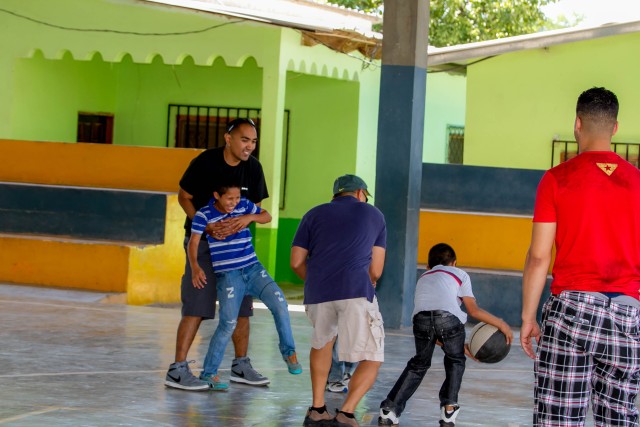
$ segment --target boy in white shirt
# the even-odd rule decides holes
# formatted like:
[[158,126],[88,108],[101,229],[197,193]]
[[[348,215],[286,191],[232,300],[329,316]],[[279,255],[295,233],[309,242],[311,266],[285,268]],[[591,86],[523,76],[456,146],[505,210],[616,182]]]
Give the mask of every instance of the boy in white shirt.
[[472,289],[469,274],[456,267],[456,256],[452,247],[444,243],[438,243],[430,249],[428,257],[428,270],[418,280],[415,293],[413,317],[413,330],[417,353],[409,362],[385,400],[380,405],[379,425],[397,425],[408,400],[418,388],[431,364],[432,357],[436,344],[441,345],[445,354],[444,363],[446,378],[439,392],[441,412],[440,426],[452,427],[459,412],[458,396],[465,368],[465,326],[467,315],[460,307],[463,302],[467,313],[478,320],[495,326],[504,333],[510,345],[513,338],[512,330],[504,321],[478,307]]

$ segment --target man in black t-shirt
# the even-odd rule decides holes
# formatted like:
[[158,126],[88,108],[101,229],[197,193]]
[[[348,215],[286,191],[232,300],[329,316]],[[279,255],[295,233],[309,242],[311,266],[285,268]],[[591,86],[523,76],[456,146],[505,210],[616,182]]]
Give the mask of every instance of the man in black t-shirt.
[[[258,204],[269,196],[261,164],[251,154],[255,149],[257,141],[257,133],[254,122],[249,119],[237,119],[229,122],[225,136],[226,147],[205,150],[193,160],[182,177],[178,197],[179,202],[187,216],[185,223],[185,249],[190,237],[191,220],[199,208],[206,205],[220,182],[228,181],[230,177],[241,184],[241,195]],[[214,318],[217,294],[215,278],[210,260],[209,246],[204,236],[198,248],[198,264],[204,269],[207,279],[206,286],[199,290],[192,285],[190,264],[186,262],[181,284],[182,316],[177,332],[175,361],[171,364],[166,376],[165,386],[187,390],[207,390],[210,385],[198,379],[191,373],[187,360],[187,355],[202,320]],[[230,380],[251,385],[266,385],[270,381],[253,369],[247,356],[250,324],[248,319],[252,314],[252,296],[247,296],[243,302],[235,331],[232,338],[236,357],[232,364]],[[249,222],[245,215],[208,225],[206,232],[213,237],[220,240],[248,226]]]

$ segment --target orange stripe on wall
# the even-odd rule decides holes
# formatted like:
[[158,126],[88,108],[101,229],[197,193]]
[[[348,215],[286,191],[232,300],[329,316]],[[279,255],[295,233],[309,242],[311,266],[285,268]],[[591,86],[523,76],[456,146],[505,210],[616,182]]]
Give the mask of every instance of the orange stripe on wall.
[[0,181],[43,184],[144,190],[168,192],[177,192],[179,188],[179,180],[190,162],[202,150],[153,147],[139,147],[82,143],[37,142],[0,139],[0,158],[4,159],[3,165],[0,169]]
[[427,264],[429,249],[435,244],[442,242],[450,244],[456,252],[459,266],[505,270],[522,270],[530,241],[532,221],[530,217],[518,216],[489,215],[476,213],[433,211],[421,210],[420,215],[418,253],[418,264]]

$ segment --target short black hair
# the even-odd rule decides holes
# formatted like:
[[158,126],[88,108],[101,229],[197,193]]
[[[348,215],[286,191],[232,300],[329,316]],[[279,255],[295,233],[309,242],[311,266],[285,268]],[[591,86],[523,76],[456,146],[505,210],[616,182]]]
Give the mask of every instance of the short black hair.
[[451,265],[457,259],[455,252],[451,246],[445,243],[438,243],[431,248],[428,255],[428,265],[430,269],[438,265]]
[[241,189],[242,188],[240,184],[236,179],[231,178],[227,178],[222,180],[216,185],[215,190],[219,195],[222,195],[226,193],[229,189],[233,188],[237,188]]
[[579,96],[576,107],[576,115],[583,120],[587,120],[599,126],[613,126],[617,120],[619,105],[616,95],[603,87],[594,87],[585,91]]
[[243,124],[247,124],[251,125],[254,129],[256,129],[256,125],[252,119],[248,118],[236,118],[228,123],[226,129],[226,133],[231,133],[232,130],[238,127]]

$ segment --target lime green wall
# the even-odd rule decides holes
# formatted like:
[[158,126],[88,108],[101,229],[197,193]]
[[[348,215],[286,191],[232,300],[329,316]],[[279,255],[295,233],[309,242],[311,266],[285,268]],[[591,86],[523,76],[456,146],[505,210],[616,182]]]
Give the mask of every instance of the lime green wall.
[[465,126],[466,80],[464,76],[447,74],[443,72],[427,74],[427,85],[425,109],[425,141],[423,149],[423,162],[436,163],[446,163],[446,158],[448,146],[446,129],[448,125]]
[[285,218],[301,218],[304,213],[313,206],[330,200],[332,195],[332,183],[339,174],[356,172],[356,152],[358,101],[358,83],[311,76],[288,72],[285,107],[291,111],[288,155],[286,170],[287,175],[285,209],[279,215]]
[[78,111],[113,113],[115,109],[116,77],[111,66],[97,59],[88,62],[74,61],[66,54],[63,60],[54,61],[43,59],[39,53],[32,59],[17,60],[14,84],[13,88],[17,96],[13,97],[12,114],[13,133],[10,138],[32,140],[72,142],[76,140]]
[[[155,146],[164,146],[166,142],[167,110],[169,103],[183,103],[193,105],[236,106],[260,108],[261,98],[262,72],[251,59],[247,60],[244,67],[227,67],[222,60],[218,60],[211,66],[197,66],[188,60],[182,65],[166,65],[157,60],[150,64],[133,64],[128,56],[120,63],[105,63],[98,58],[88,62],[74,60],[68,56],[61,60],[47,60],[38,55],[34,58],[18,60],[15,76],[15,90],[21,95],[13,99],[13,133],[11,138],[71,142],[76,140],[77,117],[78,111],[114,113],[114,143],[122,145]],[[40,119],[34,124],[33,116]]]
[[464,164],[514,168],[547,169],[551,164],[551,142],[554,137],[562,139],[573,139],[573,124],[577,97],[583,91],[594,86],[604,86],[618,94],[621,108],[619,116],[620,128],[613,141],[640,143],[640,123],[636,118],[640,113],[640,83],[635,72],[640,68],[640,56],[635,54],[640,46],[640,34],[630,34],[567,44],[541,49],[506,54],[483,61],[468,68],[468,85]]

